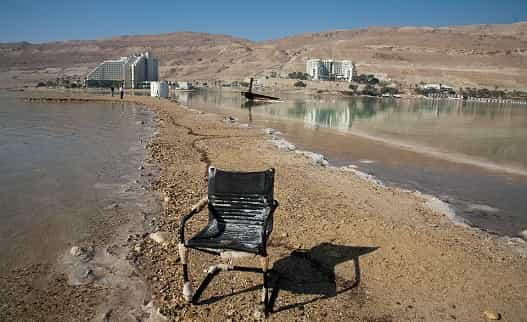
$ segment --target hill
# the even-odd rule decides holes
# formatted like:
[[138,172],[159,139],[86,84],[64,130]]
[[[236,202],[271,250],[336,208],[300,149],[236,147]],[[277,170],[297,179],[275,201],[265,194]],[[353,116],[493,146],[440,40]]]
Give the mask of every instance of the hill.
[[180,32],[154,35],[122,36],[104,39],[33,44],[25,42],[0,44],[0,86],[5,87],[27,83],[31,85],[36,81],[67,75],[83,78],[87,71],[103,60],[149,50],[160,58],[160,76],[165,79],[239,79],[249,76],[267,75],[273,70],[283,75],[292,71],[303,71],[305,60],[312,57],[325,58],[348,59],[356,61],[360,73],[373,73],[382,77],[396,79],[411,84],[421,81],[449,83],[454,86],[474,86],[527,89],[527,22],[502,25],[480,25],[445,27],[372,27],[361,29],[328,31],[304,34],[270,41],[256,42],[231,36],[189,32]]

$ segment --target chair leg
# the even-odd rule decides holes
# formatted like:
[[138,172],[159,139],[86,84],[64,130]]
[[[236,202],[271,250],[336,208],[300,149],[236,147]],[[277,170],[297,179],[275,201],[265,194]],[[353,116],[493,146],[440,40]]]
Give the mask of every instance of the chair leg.
[[183,296],[185,300],[189,303],[192,301],[193,294],[193,290],[192,285],[189,278],[188,269],[189,249],[188,251],[183,243],[179,243],[178,247],[179,249],[180,258],[182,263],[183,269],[183,278],[184,282],[183,291]]
[[268,273],[269,259],[267,256],[263,256],[262,258],[261,256],[261,264],[263,275],[263,285],[261,302],[264,304],[264,307],[267,314],[268,298]]

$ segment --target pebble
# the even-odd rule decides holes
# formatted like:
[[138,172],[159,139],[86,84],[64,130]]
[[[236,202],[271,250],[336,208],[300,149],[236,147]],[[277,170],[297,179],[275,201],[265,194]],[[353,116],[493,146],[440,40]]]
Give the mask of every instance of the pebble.
[[156,233],[151,233],[149,236],[149,238],[158,243],[161,244],[165,243],[168,239],[169,238],[169,234],[165,232],[154,232]]
[[485,316],[488,320],[500,320],[501,318],[500,312],[499,314],[498,312],[491,310],[487,310],[483,312]]
[[258,308],[256,308],[253,313],[253,317],[254,319],[259,321],[262,320],[262,319],[264,315],[262,311],[262,309]]

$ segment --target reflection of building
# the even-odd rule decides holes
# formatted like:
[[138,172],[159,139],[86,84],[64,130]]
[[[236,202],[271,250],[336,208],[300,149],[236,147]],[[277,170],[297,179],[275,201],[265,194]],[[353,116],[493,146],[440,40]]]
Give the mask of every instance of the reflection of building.
[[165,81],[152,81],[150,84],[151,96],[155,97],[166,98],[168,97],[169,93],[169,86],[167,82]]
[[351,128],[353,119],[353,111],[348,108],[341,110],[336,109],[336,110],[331,109],[319,108],[314,108],[307,110],[303,118],[305,123],[315,125],[320,125],[325,127],[342,129],[346,129]]
[[348,60],[318,59],[311,59],[306,61],[306,72],[310,75],[312,79],[317,80],[344,80],[351,81],[357,74],[355,65],[352,61]]
[[125,57],[115,60],[108,60],[103,62],[90,72],[88,74],[86,78],[86,86],[91,87],[118,86],[123,83],[125,88],[140,88],[145,81],[158,81],[158,59],[146,52],[140,55],[136,55]]
[[192,84],[190,82],[182,81],[178,81],[177,84],[177,88],[183,90],[189,90],[193,88]]

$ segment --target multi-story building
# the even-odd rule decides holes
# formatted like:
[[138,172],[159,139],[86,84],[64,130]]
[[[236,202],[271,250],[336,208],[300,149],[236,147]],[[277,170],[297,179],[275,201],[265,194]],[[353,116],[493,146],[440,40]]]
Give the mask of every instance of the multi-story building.
[[355,65],[351,60],[318,59],[309,59],[306,63],[306,73],[310,75],[312,79],[317,80],[344,80],[351,81],[357,74]]
[[117,60],[108,60],[101,63],[93,70],[87,74],[86,81],[86,86],[91,87],[99,87],[118,86],[122,84],[127,88],[139,88],[141,84],[147,81],[158,81],[158,59],[146,52],[140,55],[135,55],[127,57],[122,57]]

